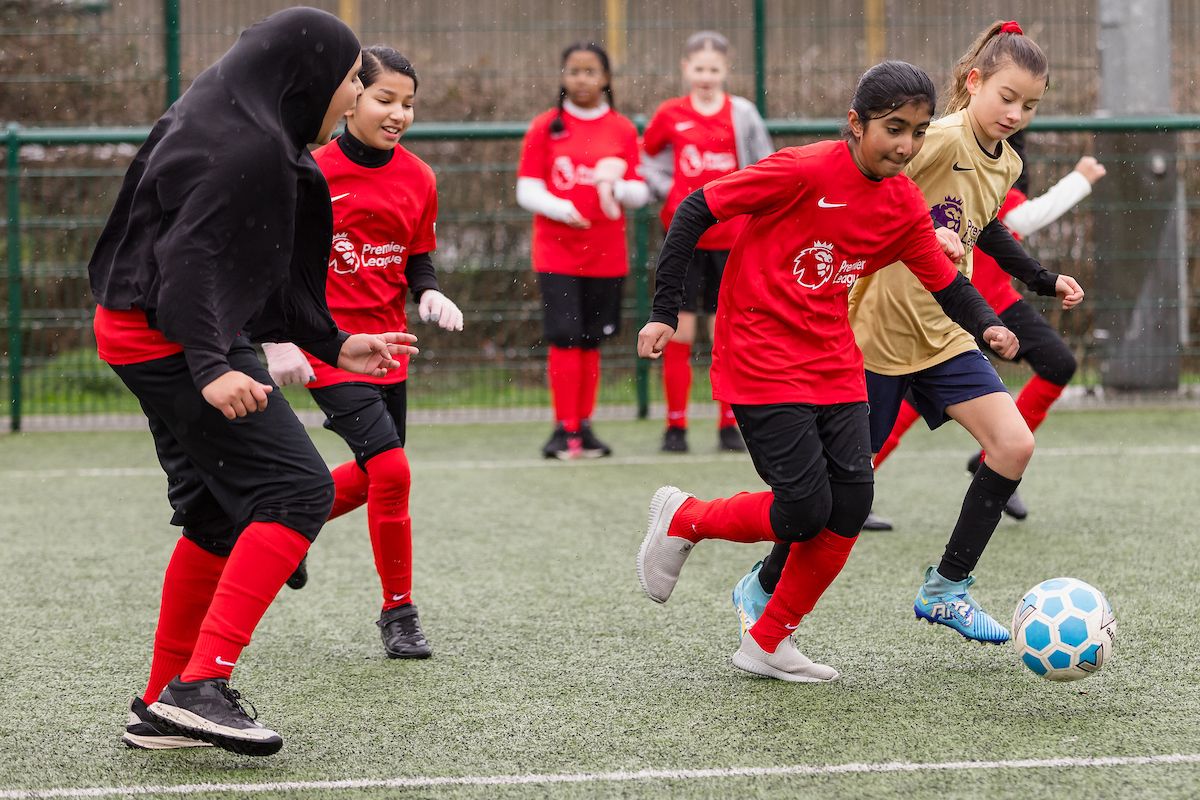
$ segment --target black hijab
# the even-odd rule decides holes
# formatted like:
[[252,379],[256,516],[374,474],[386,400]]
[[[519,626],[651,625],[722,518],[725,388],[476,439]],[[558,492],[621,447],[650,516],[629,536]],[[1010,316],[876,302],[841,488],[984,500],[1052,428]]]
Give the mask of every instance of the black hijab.
[[114,206],[88,266],[96,302],[114,311],[138,307],[167,338],[181,344],[198,389],[230,369],[225,355],[242,331],[259,340],[293,341],[335,363],[342,339],[329,313],[325,297],[325,278],[332,233],[332,214],[327,184],[306,148],[317,136],[332,96],[358,58],[361,46],[352,31],[333,15],[311,8],[292,8],[273,15],[245,30],[228,53],[198,76],[184,95],[159,119],[128,170]]

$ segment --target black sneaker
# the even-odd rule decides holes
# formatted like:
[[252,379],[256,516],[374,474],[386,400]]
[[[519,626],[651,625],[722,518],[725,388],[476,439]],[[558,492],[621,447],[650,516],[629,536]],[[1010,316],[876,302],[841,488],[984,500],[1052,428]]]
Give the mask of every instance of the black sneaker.
[[127,747],[137,749],[174,749],[196,747],[211,747],[208,742],[188,737],[165,733],[156,726],[148,713],[146,703],[139,697],[134,697],[131,703],[128,719],[121,740]]
[[579,434],[582,447],[582,457],[587,458],[609,457],[612,453],[611,447],[596,437],[589,420],[581,420]]
[[299,590],[305,587],[308,581],[307,564],[307,556],[304,556],[292,574],[286,581],[286,585],[294,590]]
[[[1017,520],[1023,520],[1027,518],[1028,514],[1028,508],[1020,496],[1015,491],[1009,499],[1004,508],[1004,513]],[[982,451],[978,451],[967,461],[967,469],[969,473],[975,474],[983,460],[983,455]]]
[[718,434],[719,449],[723,451],[745,453],[747,449],[739,430],[736,425],[720,426]]
[[568,440],[568,435],[564,427],[559,424],[554,430],[542,449],[544,457],[549,459],[553,458],[564,459],[568,458],[569,447]]
[[417,659],[429,658],[433,653],[421,627],[416,606],[412,603],[384,611],[377,622],[386,654],[390,658]]
[[254,716],[248,715],[242,706],[241,695],[229,687],[227,679],[213,678],[184,682],[177,676],[163,690],[157,702],[148,705],[148,713],[156,728],[169,733],[199,739],[231,752],[252,756],[267,756],[277,752],[283,747],[283,738],[277,733],[256,722],[257,712],[251,704]]
[[863,530],[872,531],[892,531],[894,526],[891,521],[875,514],[872,509],[869,513],[862,527]]
[[682,453],[687,453],[689,450],[687,439],[687,429],[682,427],[668,426],[664,432],[661,448],[661,452]]

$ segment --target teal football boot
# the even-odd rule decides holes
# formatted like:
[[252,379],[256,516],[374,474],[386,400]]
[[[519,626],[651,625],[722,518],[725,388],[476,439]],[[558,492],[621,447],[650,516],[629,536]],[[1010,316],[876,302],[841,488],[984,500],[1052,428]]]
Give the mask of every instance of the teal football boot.
[[752,567],[751,571],[736,584],[732,591],[732,602],[739,619],[739,640],[745,637],[761,616],[771,595],[765,592],[759,580],[759,573],[764,561],[760,560]]
[[930,623],[944,625],[956,631],[967,639],[987,644],[1002,644],[1010,640],[1010,632],[984,611],[968,592],[976,580],[972,575],[961,581],[949,581],[938,573],[933,565],[925,571],[923,584],[918,592],[913,606],[917,619],[924,619]]

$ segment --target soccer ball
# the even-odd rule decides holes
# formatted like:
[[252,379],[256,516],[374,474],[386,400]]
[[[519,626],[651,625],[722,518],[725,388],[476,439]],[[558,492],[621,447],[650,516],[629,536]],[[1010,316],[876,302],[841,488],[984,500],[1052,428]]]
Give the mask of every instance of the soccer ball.
[[1102,593],[1090,585],[1077,579],[1064,577],[1044,581],[1028,591],[1017,606],[1012,622],[1012,642],[1023,664],[1034,673],[1053,681],[1071,681],[1086,677],[1098,671],[1112,655],[1115,641],[1116,622],[1110,605]]

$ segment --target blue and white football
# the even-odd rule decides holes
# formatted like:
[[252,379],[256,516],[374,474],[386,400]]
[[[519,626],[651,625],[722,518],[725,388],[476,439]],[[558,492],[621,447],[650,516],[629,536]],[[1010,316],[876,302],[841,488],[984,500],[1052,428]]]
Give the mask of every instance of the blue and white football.
[[1022,663],[1031,671],[1052,681],[1071,681],[1086,677],[1098,671],[1111,658],[1115,642],[1116,622],[1110,605],[1102,593],[1090,585],[1077,579],[1062,577],[1044,581],[1028,591],[1017,606],[1012,622],[1012,641]]

